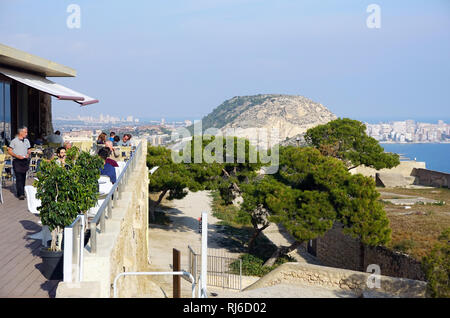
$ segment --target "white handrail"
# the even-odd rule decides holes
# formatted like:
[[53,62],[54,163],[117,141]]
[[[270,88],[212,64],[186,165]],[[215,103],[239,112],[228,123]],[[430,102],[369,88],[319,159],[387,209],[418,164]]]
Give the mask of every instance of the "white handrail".
[[195,280],[191,273],[184,271],[179,271],[175,272],[124,272],[117,275],[114,280],[113,286],[114,294],[114,298],[117,298],[117,289],[116,287],[118,279],[123,276],[136,275],[138,276],[147,275],[159,276],[164,275],[176,275],[187,276],[190,280],[192,283],[192,298],[195,298],[195,287],[196,285]]

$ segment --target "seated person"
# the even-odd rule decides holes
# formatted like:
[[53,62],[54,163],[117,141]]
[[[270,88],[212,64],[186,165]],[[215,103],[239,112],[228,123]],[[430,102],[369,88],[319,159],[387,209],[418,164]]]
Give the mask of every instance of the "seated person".
[[98,137],[96,142],[98,143],[96,144],[105,144],[106,140],[106,133],[102,132]]
[[67,166],[66,165],[65,158],[66,160],[66,148],[62,147],[59,147],[56,152],[57,158],[56,162],[62,166],[63,167]]
[[124,134],[122,140],[119,144],[119,145],[124,147],[128,147],[132,146],[130,139],[132,138],[132,135],[130,134]]
[[44,144],[44,140],[43,135],[42,133],[38,138],[36,138],[35,142],[34,140],[35,145],[42,145]]
[[105,142],[105,148],[108,148],[110,151],[111,152],[110,154],[111,158],[113,154],[115,158],[118,158],[120,155],[120,149],[116,148],[113,147],[113,143],[109,140]]
[[104,175],[109,176],[110,179],[113,184],[116,182],[116,175],[115,168],[109,163],[105,161],[108,159],[109,154],[109,150],[106,148],[101,148],[98,153],[99,157],[103,159],[104,163],[104,166],[102,170],[101,168],[101,175]]
[[120,138],[117,134],[115,137],[114,135],[113,146],[119,146],[120,140]]
[[72,143],[69,141],[65,141],[63,147],[67,150],[71,148],[72,147]]
[[58,130],[54,132],[54,134],[49,135],[47,138],[47,142],[50,143],[60,144],[62,147],[64,142],[60,132],[59,130]]
[[[105,146],[104,149],[107,149],[108,153],[108,157],[105,162],[110,164],[114,167],[119,167],[118,163],[113,159],[111,158],[112,154],[112,152],[109,147]],[[107,142],[109,142],[108,140]]]
[[52,160],[54,157],[54,149],[50,147],[49,148],[45,148],[43,151],[43,157],[37,161],[36,168],[36,172],[39,172],[40,170],[40,166],[42,161],[48,162]]

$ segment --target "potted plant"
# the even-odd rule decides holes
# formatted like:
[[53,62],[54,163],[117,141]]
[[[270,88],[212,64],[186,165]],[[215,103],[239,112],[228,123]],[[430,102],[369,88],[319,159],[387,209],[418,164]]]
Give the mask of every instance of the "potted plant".
[[40,253],[43,260],[42,274],[48,279],[62,279],[63,263],[63,235],[64,227],[68,226],[74,221],[78,214],[86,213],[92,207],[96,204],[98,198],[97,181],[100,175],[100,169],[102,165],[101,159],[86,152],[78,153],[75,149],[69,151],[70,155],[66,159],[66,163],[63,167],[54,160],[41,163],[40,170],[37,174],[38,179],[35,183],[37,190],[37,198],[41,200],[41,205],[39,208],[41,221],[43,226],[48,226],[52,237],[50,247],[42,247]]

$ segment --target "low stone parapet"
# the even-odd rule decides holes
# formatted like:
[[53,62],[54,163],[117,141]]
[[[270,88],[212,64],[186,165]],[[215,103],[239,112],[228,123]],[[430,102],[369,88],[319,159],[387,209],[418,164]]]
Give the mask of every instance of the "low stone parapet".
[[[84,250],[84,266],[82,283],[59,283],[55,297],[61,298],[72,297],[85,297],[108,298],[113,296],[113,282],[118,273],[148,271],[149,266],[148,257],[148,172],[146,164],[147,144],[143,143],[142,154],[137,159],[136,166],[129,178],[125,189],[121,191],[120,199],[114,203],[112,217],[105,219],[105,229],[102,233],[97,232],[97,253],[91,253],[90,243],[87,244]],[[119,297],[136,297],[148,293],[152,288],[152,283],[148,277],[127,276],[120,279],[117,285]]]
[[[351,291],[358,297],[390,297],[413,298],[424,298],[426,295],[426,283],[421,281],[379,275],[379,288],[377,288],[376,282],[373,274],[331,267],[315,265],[304,263],[285,263],[280,266],[244,290],[252,290],[280,284],[304,285],[318,286],[338,291]],[[375,284],[375,288],[369,288],[370,284]]]

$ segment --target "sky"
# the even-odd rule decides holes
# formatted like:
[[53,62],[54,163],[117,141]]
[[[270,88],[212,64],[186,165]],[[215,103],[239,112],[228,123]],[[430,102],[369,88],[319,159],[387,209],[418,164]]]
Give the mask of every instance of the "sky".
[[[67,115],[78,116],[108,114],[121,117],[131,116],[147,119],[201,119],[224,101],[235,96],[273,93],[305,96],[324,105],[339,117],[348,117],[370,122],[409,119],[435,121],[442,118],[450,123],[450,1],[446,0],[320,0],[156,0],[138,1],[84,0],[0,0],[0,42],[76,69],[76,78],[49,78],[101,101],[83,108],[74,102],[53,100],[53,116]],[[72,13],[66,10],[71,3],[80,7],[80,28],[68,28],[67,21]],[[366,21],[373,13],[366,10],[372,4],[378,4],[380,11],[379,28],[369,28]]]

